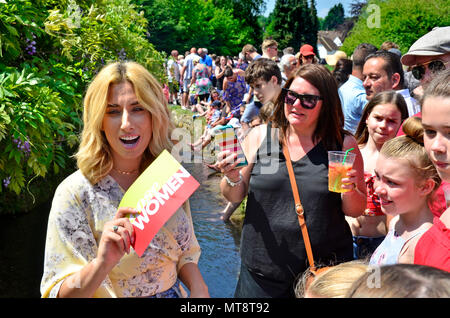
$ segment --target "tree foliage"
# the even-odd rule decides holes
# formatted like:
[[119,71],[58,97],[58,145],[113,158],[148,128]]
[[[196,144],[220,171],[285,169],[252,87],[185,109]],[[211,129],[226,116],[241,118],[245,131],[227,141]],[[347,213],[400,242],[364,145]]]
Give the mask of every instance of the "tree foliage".
[[[161,80],[164,80],[163,58],[145,38],[146,20],[128,0],[67,0],[63,1],[49,0],[10,0],[0,2],[0,182],[0,211],[11,212],[23,203],[30,209],[35,199],[39,201],[41,195],[51,195],[51,187],[41,187],[45,176],[46,181],[60,174],[67,169],[74,169],[71,157],[78,143],[78,134],[81,128],[82,97],[87,85],[102,66],[110,61],[122,59],[132,59],[144,65]],[[39,179],[41,186],[37,186]]]
[[161,0],[134,0],[144,8],[146,17],[149,22],[148,27],[149,39],[158,50],[165,51],[168,55],[174,48],[183,53],[193,47],[206,47],[211,52],[222,55],[233,55],[238,53],[246,43],[252,43],[261,41],[261,31],[257,18],[263,0],[243,1],[228,0],[224,1],[210,0],[185,0],[181,1]]
[[324,19],[322,27],[323,30],[332,30],[336,28],[336,27],[344,22],[344,15],[345,15],[343,6],[340,2],[338,4],[332,7],[329,11],[327,15]]
[[271,17],[271,21],[266,30],[266,35],[271,36],[276,40],[282,48],[290,46],[298,50],[300,46],[307,43],[315,47],[317,40],[317,33],[319,26],[319,21],[317,17],[317,12],[314,0],[312,0],[309,4],[307,0],[277,0],[274,10]]
[[363,42],[371,43],[379,48],[384,41],[392,41],[399,45],[402,54],[406,53],[411,45],[420,37],[432,30],[433,27],[450,25],[450,8],[448,5],[448,0],[436,0],[432,1],[412,0],[397,1],[395,0],[370,0],[362,10],[358,20],[341,47],[349,56],[358,45]]

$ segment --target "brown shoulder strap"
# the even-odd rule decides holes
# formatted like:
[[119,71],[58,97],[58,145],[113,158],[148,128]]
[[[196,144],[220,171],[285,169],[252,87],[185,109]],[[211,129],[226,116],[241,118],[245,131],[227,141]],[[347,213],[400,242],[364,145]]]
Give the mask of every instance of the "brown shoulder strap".
[[307,256],[311,272],[316,270],[314,263],[313,255],[308,233],[304,217],[304,212],[303,207],[301,203],[294,173],[290,157],[289,152],[286,145],[283,145],[282,149],[284,155],[286,159],[286,164],[288,171],[295,203],[296,212],[297,214],[299,223],[303,237],[303,240],[305,245]]

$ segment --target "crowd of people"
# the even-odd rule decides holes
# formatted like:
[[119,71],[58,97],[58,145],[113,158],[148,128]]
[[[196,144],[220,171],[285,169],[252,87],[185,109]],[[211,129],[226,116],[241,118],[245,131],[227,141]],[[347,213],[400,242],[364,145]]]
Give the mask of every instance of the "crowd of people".
[[[285,297],[450,297],[450,208],[448,204],[450,175],[450,27],[439,27],[420,37],[403,56],[395,43],[387,41],[379,48],[369,43],[358,44],[349,60],[344,53],[326,65],[316,55],[312,46],[305,43],[296,54],[293,48],[286,48],[280,55],[277,41],[268,38],[261,44],[262,54],[251,44],[245,45],[237,58],[209,55],[206,48],[193,48],[182,57],[175,49],[167,61],[168,85],[164,89],[146,69],[134,62],[121,62],[108,65],[100,71],[88,88],[84,101],[84,126],[77,158],[78,170],[61,183],[56,192],[50,212],[41,292],[44,297],[183,297],[187,294],[180,282],[188,288],[191,297],[209,297],[208,288],[197,265],[201,248],[196,240],[188,200],[157,233],[141,259],[131,249],[135,231],[126,215],[140,212],[118,206],[123,194],[160,152],[173,146],[170,136],[173,128],[167,102],[192,110],[193,117],[205,116],[207,123],[203,136],[190,145],[194,151],[206,146],[220,129],[227,127],[235,129],[248,163],[242,167],[236,153],[225,151],[217,153],[217,162],[209,167],[224,173],[219,188],[229,203],[222,216],[226,221],[243,199],[247,199],[241,242],[241,266],[234,297],[250,298]],[[355,162],[342,180],[343,193],[329,191],[328,152],[335,150],[355,154]],[[312,263],[329,269],[318,274],[313,269]],[[294,183],[300,198],[295,198]]]

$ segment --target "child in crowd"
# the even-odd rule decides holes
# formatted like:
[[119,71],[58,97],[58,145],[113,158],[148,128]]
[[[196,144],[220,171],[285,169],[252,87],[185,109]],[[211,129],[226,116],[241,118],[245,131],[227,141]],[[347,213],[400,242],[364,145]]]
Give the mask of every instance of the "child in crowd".
[[312,273],[306,271],[298,281],[295,288],[295,294],[297,298],[343,298],[348,292],[352,285],[358,278],[372,270],[366,263],[359,260],[345,262],[331,267],[327,270],[317,275],[311,283],[307,287],[307,282]]
[[[434,78],[425,91],[422,101],[422,123],[424,130],[424,141],[425,149],[436,168],[439,175],[444,182],[450,182],[450,74],[450,68]],[[417,244],[415,254],[414,263],[436,267],[446,271],[450,272],[450,206],[447,204],[447,208],[440,217],[434,217],[432,228],[423,235]]]
[[441,180],[436,170],[425,151],[423,144],[423,130],[419,118],[411,117],[404,122],[403,129],[406,135],[389,140],[382,147],[376,163],[375,171],[376,179],[374,185],[376,193],[379,197],[382,211],[388,215],[394,216],[389,225],[389,231],[383,241],[374,252],[370,260],[370,265],[386,265],[400,263],[413,263],[415,246],[421,235],[429,229],[432,225],[433,216],[428,206],[428,200],[433,192],[440,184]]
[[205,116],[210,109],[211,109],[211,105],[214,101],[218,100],[220,101],[221,100],[220,95],[218,91],[214,89],[213,88],[210,92],[210,96],[206,102],[205,101],[201,101],[192,106],[191,109],[193,112],[197,111],[198,113],[193,115],[193,119],[194,119],[201,116]]
[[402,96],[393,91],[384,91],[374,96],[364,109],[358,126],[355,134],[364,162],[365,179],[367,191],[367,207],[363,215],[357,218],[346,217],[352,230],[354,249],[354,259],[361,259],[371,255],[383,240],[387,232],[386,227],[386,216],[381,210],[380,200],[374,191],[374,169],[380,150],[385,142],[395,137],[399,128],[402,123],[408,116],[408,112],[406,104]]
[[200,138],[192,144],[190,144],[192,150],[193,150],[197,149],[201,144],[201,149],[203,149],[206,145],[210,143],[213,133],[213,128],[217,126],[218,121],[221,119],[222,115],[222,103],[218,100],[215,101],[210,105],[212,114],[210,118],[208,119],[207,120],[207,124],[205,128],[204,132]]
[[282,81],[281,72],[277,64],[273,60],[262,58],[252,62],[245,72],[245,79],[252,89],[255,95],[261,103],[263,105],[261,109],[265,108],[264,113],[272,115],[273,109],[273,105],[281,91],[281,83]]

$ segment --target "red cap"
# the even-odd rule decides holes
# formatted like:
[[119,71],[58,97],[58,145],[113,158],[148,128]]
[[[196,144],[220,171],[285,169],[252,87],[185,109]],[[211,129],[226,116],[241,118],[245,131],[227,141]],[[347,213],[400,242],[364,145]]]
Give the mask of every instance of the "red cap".
[[300,49],[300,54],[303,56],[308,56],[312,55],[315,56],[315,54],[312,46],[308,44],[304,44]]

